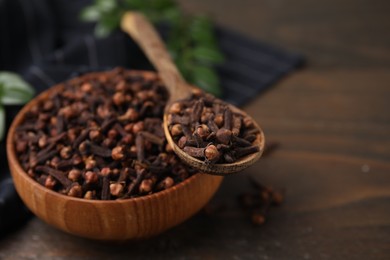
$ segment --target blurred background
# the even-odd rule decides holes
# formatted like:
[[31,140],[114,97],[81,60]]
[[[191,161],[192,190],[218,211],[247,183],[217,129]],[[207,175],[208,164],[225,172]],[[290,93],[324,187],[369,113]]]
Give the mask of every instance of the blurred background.
[[[326,0],[313,1],[305,0],[240,0],[180,0],[181,9],[190,14],[208,14],[223,33],[234,31],[242,35],[232,48],[228,46],[232,36],[223,38],[225,50],[234,50],[226,56],[228,61],[233,57],[242,80],[252,93],[237,101],[263,128],[268,143],[276,148],[251,168],[242,173],[227,177],[208,208],[181,225],[151,240],[120,244],[104,244],[78,238],[61,232],[34,218],[16,231],[0,240],[0,259],[67,259],[92,257],[98,259],[129,257],[141,258],[222,259],[388,259],[390,255],[390,63],[390,1]],[[150,66],[127,36],[119,35],[104,40],[99,51],[107,62],[90,67],[86,49],[78,49],[77,43],[93,37],[93,24],[81,23],[78,17],[81,8],[91,1],[80,1],[70,4],[66,1],[34,1],[35,11],[50,15],[53,23],[39,25],[45,27],[42,37],[36,35],[30,36],[42,40],[50,58],[61,60],[55,46],[69,44],[63,53],[69,53],[67,66],[52,67],[51,60],[40,59],[36,64],[33,56],[24,60],[30,51],[22,42],[12,46],[6,45],[8,37],[26,37],[18,34],[17,26],[26,27],[18,22],[19,14],[6,12],[4,6],[22,6],[21,1],[4,1],[0,2],[0,43],[1,49],[0,70],[13,70],[19,72],[39,91],[49,87],[53,81],[62,80],[70,76],[70,71],[79,72],[121,65],[132,68]],[[237,202],[238,195],[251,189],[248,177],[270,186],[285,190],[285,202],[268,213],[266,224],[256,227]],[[244,72],[250,62],[241,67],[239,45],[252,46],[250,51],[244,51],[245,55],[256,57],[252,75]],[[104,49],[105,43],[129,51],[110,58],[114,49]],[[239,98],[246,88],[238,87],[229,91]],[[269,75],[269,80],[260,83],[261,75]],[[259,83],[247,81],[247,77],[259,78]],[[46,39],[55,32],[54,42]],[[2,154],[2,166],[6,158]],[[223,71],[221,75],[231,74]]]

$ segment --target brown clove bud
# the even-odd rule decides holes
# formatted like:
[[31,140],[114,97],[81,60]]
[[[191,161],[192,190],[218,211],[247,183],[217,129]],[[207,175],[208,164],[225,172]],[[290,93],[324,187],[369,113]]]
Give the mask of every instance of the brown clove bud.
[[91,156],[89,157],[87,157],[84,162],[85,164],[85,169],[87,170],[91,170],[96,167],[97,163],[95,159]]
[[235,156],[238,158],[240,158],[253,153],[259,152],[259,147],[257,146],[251,146],[247,147],[239,147],[234,150]]
[[284,196],[282,192],[280,191],[272,191],[271,194],[271,198],[272,202],[274,205],[278,205],[282,204],[284,200]]
[[96,142],[100,142],[103,138],[103,136],[100,131],[95,129],[96,130],[91,130],[89,133],[89,139],[92,141]]
[[119,92],[117,92],[113,95],[112,99],[113,103],[118,106],[121,106],[126,101],[123,93]]
[[232,142],[233,142],[235,146],[242,147],[247,147],[253,145],[250,142],[242,138],[238,137],[234,135],[232,137]]
[[72,185],[69,190],[67,194],[68,196],[77,197],[81,197],[82,195],[82,189],[80,185],[76,183],[77,184]]
[[175,114],[179,114],[182,110],[182,106],[181,103],[177,102],[176,102],[172,104],[169,109],[169,113]]
[[87,191],[84,196],[84,199],[86,199],[90,200],[95,199],[96,195],[96,192],[94,191]]
[[87,93],[91,92],[93,88],[91,84],[88,82],[86,82],[81,85],[81,89],[83,92],[87,92]]
[[225,109],[223,117],[224,117],[224,128],[230,130],[232,129],[232,113],[229,107],[225,107],[227,108]]
[[132,128],[132,132],[135,134],[136,134],[144,130],[144,122],[142,121],[138,121],[140,122],[135,123]]
[[52,190],[57,183],[55,179],[51,176],[48,176],[45,181],[44,187],[45,186],[47,188]]
[[143,161],[145,158],[145,149],[144,136],[143,138],[142,134],[138,133],[136,137],[135,143],[137,156],[138,161]]
[[183,149],[187,144],[187,138],[186,136],[182,136],[178,141],[178,142],[177,144],[180,149]]
[[144,194],[148,193],[152,190],[153,182],[151,179],[144,179],[140,184],[139,188],[139,192],[142,194]]
[[245,128],[250,129],[248,128],[253,128],[254,126],[254,124],[251,118],[247,117],[244,117],[243,119],[243,123],[245,127]]
[[217,128],[219,128],[223,127],[224,123],[224,121],[223,114],[217,114],[214,119],[215,124],[219,127]]
[[173,124],[175,125],[171,126],[170,133],[171,131],[171,134],[173,137],[182,135],[183,133],[182,125],[178,124]]
[[65,159],[69,159],[71,157],[72,153],[72,148],[70,146],[66,146],[64,147],[60,150],[60,154],[61,158]]
[[96,172],[91,171],[87,171],[86,173],[85,171],[84,177],[85,181],[87,184],[96,183],[98,180],[98,176]]
[[266,219],[264,215],[260,213],[256,212],[254,212],[253,214],[252,212],[251,219],[252,223],[257,226],[263,225],[265,223]]
[[77,169],[73,169],[69,171],[68,175],[68,179],[69,179],[74,182],[77,182],[79,179],[81,175],[81,171]]
[[118,135],[118,131],[115,129],[110,129],[107,134],[107,137],[110,139],[115,139]]
[[170,177],[168,176],[159,183],[158,182],[157,189],[160,190],[167,189],[173,186],[174,184],[174,180]]
[[133,122],[137,120],[139,116],[139,113],[133,108],[129,108],[126,112],[126,113],[118,117],[118,120],[121,121],[133,121]]
[[224,159],[227,163],[231,163],[235,162],[235,157],[230,153],[224,153]]
[[123,195],[123,192],[124,188],[123,184],[119,183],[113,183],[109,185],[110,189],[110,193],[112,196],[119,197]]
[[245,140],[251,143],[253,143],[257,138],[258,137],[254,134],[249,134],[251,135],[246,135],[244,138]]
[[[40,137],[38,141],[38,144],[39,148],[44,148],[48,143],[48,139],[47,135],[44,135]],[[27,144],[26,141],[25,143]]]
[[24,153],[26,151],[27,147],[27,142],[22,140],[18,140],[16,143],[16,151],[19,153]]
[[190,120],[188,116],[180,116],[177,114],[169,114],[167,118],[167,121],[169,125],[175,124],[188,125],[190,122]]
[[242,122],[242,117],[235,115],[234,114],[233,119],[232,134],[235,136],[239,136],[241,130]]
[[101,176],[106,177],[104,176],[109,176],[111,173],[112,172],[110,168],[108,167],[104,167],[104,169],[103,167],[99,173]]
[[187,146],[183,148],[183,151],[189,155],[193,157],[200,158],[204,158],[205,154],[204,155],[205,148],[202,148],[192,147]]
[[204,103],[203,99],[200,99],[195,102],[191,116],[191,119],[192,123],[196,123],[200,121],[202,113],[204,107]]
[[220,157],[220,153],[215,145],[209,145],[205,148],[204,152],[205,158],[210,162],[214,162],[218,161],[219,157]]
[[124,151],[124,147],[120,146],[118,146],[113,149],[112,148],[112,152],[111,155],[114,160],[120,160],[124,158],[125,156]]
[[204,124],[199,125],[196,129],[196,134],[202,138],[202,139],[206,139],[210,133],[210,130],[208,126]]
[[38,171],[43,172],[50,175],[60,182],[64,187],[69,187],[72,183],[69,179],[65,177],[65,173],[61,171],[56,170],[47,166],[38,166],[35,168],[37,172]]
[[167,143],[165,147],[166,152],[169,153],[173,153],[173,149],[171,145],[168,143]]
[[222,128],[218,130],[216,134],[216,139],[221,143],[227,145],[230,143],[232,135],[232,132],[230,130],[223,128]]

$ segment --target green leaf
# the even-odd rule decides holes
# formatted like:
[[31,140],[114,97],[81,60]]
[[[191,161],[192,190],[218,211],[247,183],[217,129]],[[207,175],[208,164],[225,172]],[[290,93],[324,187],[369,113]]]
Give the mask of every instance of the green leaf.
[[4,108],[1,104],[0,106],[0,141],[2,141],[4,135],[5,129],[5,115]]
[[175,60],[175,63],[181,73],[182,76],[189,81],[191,81],[192,69],[192,64],[188,61],[182,58],[179,58]]
[[197,61],[207,63],[215,64],[220,63],[224,61],[224,57],[223,54],[216,49],[206,47],[198,46],[192,50],[192,54]]
[[25,103],[31,99],[33,95],[32,94],[20,89],[12,88],[7,90],[5,95],[2,96],[2,104],[7,105],[14,105],[23,104]]
[[[176,6],[176,5],[175,1],[171,0],[151,0],[150,3],[150,7],[157,10],[161,10],[172,7],[172,6]],[[144,1],[147,2],[149,1]]]
[[154,10],[150,9],[145,9],[141,12],[153,23],[156,23],[160,21],[161,19],[161,14],[158,12]]
[[83,14],[84,20],[94,21],[98,21],[95,30],[95,35],[99,37],[104,37],[120,25],[120,20],[124,12],[129,11],[136,11],[141,12],[153,23],[165,22],[169,24],[170,28],[167,43],[168,48],[177,66],[185,79],[216,95],[221,95],[221,90],[219,87],[219,79],[214,70],[214,65],[223,62],[224,56],[220,51],[218,46],[212,21],[206,16],[189,16],[182,13],[176,0],[95,0],[90,10],[86,9]]
[[198,16],[194,18],[193,18],[190,24],[189,28],[190,34],[193,40],[197,43],[211,47],[215,47],[216,45],[216,41],[214,33],[214,29],[210,20],[207,18],[203,16]]
[[126,8],[127,6],[128,10],[133,9],[138,10],[146,7],[148,3],[148,1],[142,0],[125,0]]
[[212,31],[213,27],[212,23],[209,17],[208,17],[204,15],[199,15],[192,18],[191,26],[191,30],[195,31],[200,30],[208,31]]
[[95,6],[91,6],[84,8],[81,12],[80,17],[82,21],[89,22],[94,22],[98,21],[101,17],[101,13],[99,9]]
[[220,96],[221,94],[221,90],[219,86],[219,80],[218,76],[215,71],[210,68],[202,66],[197,66],[192,69],[192,74],[193,84],[216,96]]
[[112,29],[105,25],[100,22],[98,22],[95,27],[94,29],[94,33],[97,38],[104,38],[108,36],[112,31]]
[[161,12],[161,20],[168,22],[171,24],[176,25],[182,20],[180,11],[177,7],[174,7],[166,9]]
[[23,104],[28,101],[33,97],[34,93],[34,89],[18,75],[14,73],[10,72],[6,72],[2,71],[4,72],[0,72],[0,92],[1,94],[0,99],[0,103],[4,105],[12,105]]
[[112,31],[116,29],[119,25],[122,14],[121,11],[118,10],[114,11],[110,15],[106,14],[105,16],[101,18],[99,22],[96,24],[94,33],[96,37],[101,38],[107,37]]
[[115,9],[118,5],[116,0],[97,0],[95,1],[96,5],[96,8],[103,12],[105,12],[107,13]]

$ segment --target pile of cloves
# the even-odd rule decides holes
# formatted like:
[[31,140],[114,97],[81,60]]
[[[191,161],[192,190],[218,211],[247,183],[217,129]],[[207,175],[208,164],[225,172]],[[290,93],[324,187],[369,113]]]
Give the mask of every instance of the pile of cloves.
[[245,156],[259,151],[259,147],[253,144],[259,133],[259,129],[255,127],[254,123],[251,118],[233,112],[228,104],[195,88],[190,98],[173,103],[168,110],[168,119],[169,130],[174,141],[184,152],[191,156],[211,164],[218,163],[232,163]]
[[242,193],[238,195],[238,201],[239,205],[250,218],[252,223],[257,226],[262,225],[266,222],[266,218],[267,214],[272,206],[277,206],[283,203],[284,199],[284,191],[275,189],[269,186],[265,186],[253,178],[249,178],[250,182],[254,192],[248,192]]
[[14,138],[15,149],[21,164],[29,176],[47,188],[69,196],[99,200],[122,199],[137,197],[157,192],[171,187],[192,175],[195,172],[180,161],[166,142],[162,125],[162,117],[168,94],[156,74],[124,70],[119,68],[108,72],[86,74],[66,82],[61,85],[44,100],[38,103],[25,114],[23,121],[17,128]]

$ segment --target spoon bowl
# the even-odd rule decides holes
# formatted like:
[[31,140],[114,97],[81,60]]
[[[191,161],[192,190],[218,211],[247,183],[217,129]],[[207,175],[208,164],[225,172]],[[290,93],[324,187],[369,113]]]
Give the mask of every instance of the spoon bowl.
[[[191,95],[193,87],[186,82],[173,62],[163,42],[154,28],[151,24],[142,14],[135,12],[128,12],[123,15],[121,26],[122,30],[128,33],[140,46],[157,70],[162,80],[170,93],[170,98],[166,106],[164,117],[164,131],[167,140],[176,154],[186,163],[194,168],[206,173],[217,175],[225,175],[241,171],[255,163],[261,156],[264,149],[265,139],[263,132],[256,122],[252,120],[259,133],[253,145],[258,146],[258,152],[251,154],[239,159],[233,163],[218,164],[218,163],[213,164],[202,161],[189,155],[177,146],[172,137],[168,128],[167,112],[170,105],[174,102],[189,98]],[[245,112],[232,105],[229,105],[230,109],[234,112],[250,118]]]
[[[184,152],[181,148],[177,146],[172,137],[169,131],[167,121],[167,116],[165,113],[164,118],[164,124],[163,126],[166,138],[168,142],[171,146],[174,151],[179,158],[192,167],[209,174],[218,175],[225,175],[240,172],[254,163],[260,158],[264,149],[265,142],[264,135],[262,131],[257,135],[257,139],[254,141],[253,145],[260,147],[260,151],[256,153],[250,154],[237,160],[237,161],[231,164],[225,164],[227,163],[219,164],[206,164],[205,162],[191,156]],[[237,113],[237,108],[231,105],[230,104],[229,108]],[[260,129],[260,127],[253,121],[256,127],[256,128]],[[244,116],[249,116],[245,114]]]

